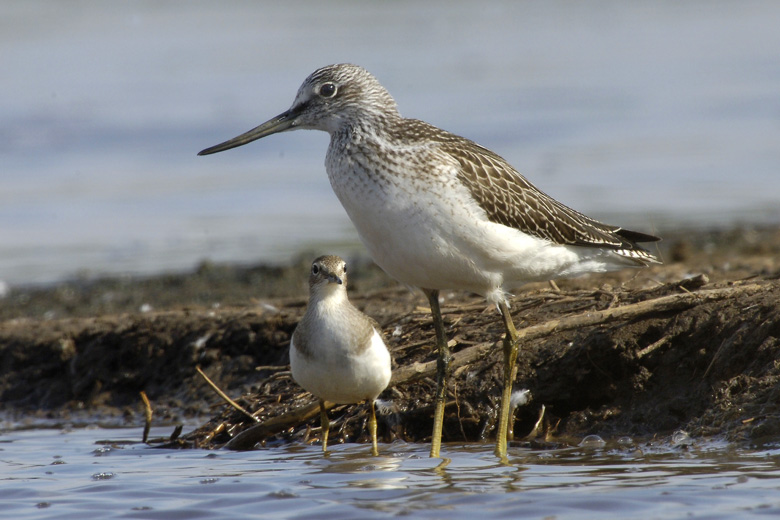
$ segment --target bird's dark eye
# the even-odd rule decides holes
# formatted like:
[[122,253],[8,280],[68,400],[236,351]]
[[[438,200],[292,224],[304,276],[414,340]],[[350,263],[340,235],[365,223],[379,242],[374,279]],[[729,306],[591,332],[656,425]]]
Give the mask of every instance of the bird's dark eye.
[[343,266],[343,272],[346,273],[347,271],[347,267],[345,263]]
[[312,270],[311,271],[313,275],[317,275],[319,273],[320,269],[318,265],[317,264],[313,264],[312,266]]
[[320,95],[325,98],[329,98],[334,96],[336,92],[336,85],[332,83],[325,83],[320,87],[319,92]]

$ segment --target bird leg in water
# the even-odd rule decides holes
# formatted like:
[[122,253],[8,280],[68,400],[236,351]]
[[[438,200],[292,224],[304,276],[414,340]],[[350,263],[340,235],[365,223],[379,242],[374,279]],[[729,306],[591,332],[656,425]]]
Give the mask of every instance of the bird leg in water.
[[330,423],[324,401],[320,399],[319,404],[320,408],[321,430],[322,449],[325,453],[327,450],[327,446]]
[[499,425],[496,437],[495,455],[502,459],[506,459],[507,449],[507,442],[509,415],[512,390],[517,370],[516,365],[516,361],[519,349],[518,334],[514,326],[510,312],[506,301],[499,303],[499,308],[505,325],[506,333],[503,344],[504,360],[504,383],[499,420]]
[[372,456],[378,456],[377,426],[376,414],[375,409],[375,403],[373,399],[369,402],[370,408],[370,416],[368,426],[372,441]]
[[424,292],[429,299],[436,337],[438,355],[437,366],[437,386],[435,398],[435,409],[431,444],[430,457],[440,457],[440,452],[444,413],[444,408],[448,374],[451,356],[445,335],[443,322],[439,304],[439,290],[425,290]]

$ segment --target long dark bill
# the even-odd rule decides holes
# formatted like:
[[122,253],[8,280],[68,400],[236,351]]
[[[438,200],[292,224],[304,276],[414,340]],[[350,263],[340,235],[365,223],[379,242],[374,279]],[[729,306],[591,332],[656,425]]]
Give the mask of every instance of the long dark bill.
[[200,156],[213,154],[244,145],[251,142],[266,136],[291,129],[297,125],[296,119],[298,114],[292,110],[288,110],[251,130],[229,140],[214,146],[204,149],[197,154]]

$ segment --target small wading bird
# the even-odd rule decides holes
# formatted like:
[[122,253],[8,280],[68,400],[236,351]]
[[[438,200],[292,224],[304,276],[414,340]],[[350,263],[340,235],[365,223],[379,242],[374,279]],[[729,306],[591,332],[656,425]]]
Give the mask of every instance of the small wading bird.
[[374,400],[388,385],[391,375],[391,360],[377,323],[354,307],[348,299],[346,288],[347,278],[345,262],[339,256],[321,256],[313,262],[309,279],[310,296],[308,306],[304,315],[293,334],[290,345],[290,362],[293,379],[306,390],[319,398],[321,421],[322,450],[327,451],[329,424],[325,401],[337,404],[349,404],[368,401],[370,407],[369,430],[372,440],[372,455],[378,455],[376,414]]
[[450,356],[439,306],[439,289],[461,289],[480,294],[498,307],[505,325],[503,390],[495,453],[505,460],[510,401],[519,342],[509,309],[507,289],[526,283],[659,263],[657,258],[637,244],[659,240],[654,236],[604,224],[565,206],[536,188],[500,156],[469,140],[417,120],[401,117],[392,97],[373,75],[357,65],[339,64],[320,68],[303,81],[290,109],[240,136],[199,152],[205,155],[227,150],[278,132],[299,129],[314,129],[328,132],[331,138],[326,158],[326,168],[331,184],[374,261],[391,276],[405,284],[421,288],[430,302],[438,349],[437,382],[431,455],[438,458],[440,451],[444,405]]

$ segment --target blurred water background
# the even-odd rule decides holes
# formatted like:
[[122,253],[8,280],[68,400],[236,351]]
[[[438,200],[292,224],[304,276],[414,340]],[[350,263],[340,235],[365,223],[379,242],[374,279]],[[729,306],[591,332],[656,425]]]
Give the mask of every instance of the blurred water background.
[[291,132],[214,156],[196,157],[197,151],[236,135],[287,109],[303,79],[318,66],[345,61],[361,64],[374,73],[395,97],[403,115],[422,119],[472,139],[500,153],[548,194],[595,217],[650,232],[684,226],[694,229],[739,224],[780,224],[780,3],[763,1],[721,2],[443,2],[187,2],[9,1],[0,2],[0,280],[12,284],[47,283],[78,275],[143,274],[191,269],[204,259],[222,262],[284,262],[302,248],[325,243],[336,254],[355,247],[357,237],[328,184],[323,163],[329,136],[320,132]]

